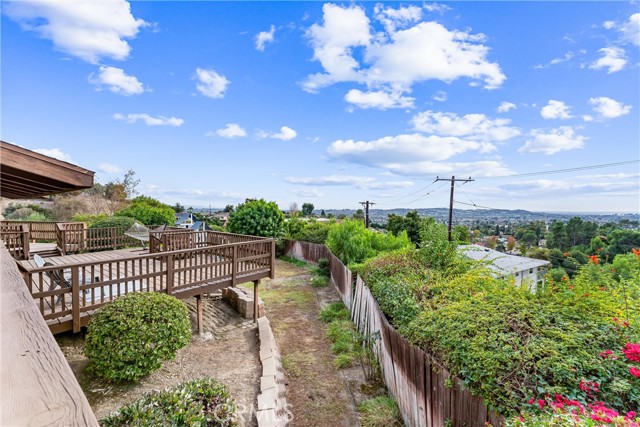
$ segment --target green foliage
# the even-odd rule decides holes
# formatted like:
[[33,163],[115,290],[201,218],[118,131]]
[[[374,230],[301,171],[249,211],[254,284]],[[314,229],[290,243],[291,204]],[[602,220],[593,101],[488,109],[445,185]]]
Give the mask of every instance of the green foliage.
[[160,225],[164,224],[171,225],[175,224],[175,212],[171,206],[164,204],[157,200],[146,196],[138,196],[132,200],[131,204],[126,208],[116,212],[115,216],[125,216],[137,219],[137,220],[146,225]]
[[284,232],[284,216],[275,202],[267,202],[263,199],[258,200],[248,200],[244,203],[237,206],[235,212],[231,212],[227,227],[229,231],[233,233],[257,236],[277,238],[282,236]]
[[205,378],[183,383],[166,390],[149,394],[143,398],[119,408],[116,412],[100,420],[100,426],[105,427],[114,427],[137,426],[142,427],[169,426],[233,427],[237,425],[236,405],[225,386],[213,378]]
[[101,219],[97,219],[90,224],[88,228],[108,228],[112,227],[127,228],[131,227],[135,222],[135,218],[124,216],[114,216],[112,217],[106,217]]
[[385,234],[366,229],[361,221],[353,220],[346,220],[330,229],[327,239],[327,245],[335,256],[337,256],[344,264],[358,263],[384,252],[390,252],[395,250],[408,248],[413,246],[405,231],[398,236],[390,234]]
[[83,222],[87,224],[90,228],[93,223],[99,220],[103,220],[109,217],[105,214],[101,213],[102,214],[80,214],[74,215],[71,219],[71,221],[76,222]]
[[335,302],[324,306],[320,313],[320,320],[327,323],[333,322],[335,320],[350,320],[350,313],[349,311],[342,302]]
[[280,259],[286,262],[288,262],[295,265],[299,267],[308,267],[309,265],[307,262],[303,261],[287,256],[281,256]]
[[308,221],[300,219],[299,217],[293,217],[285,222],[284,228],[286,237],[293,240],[306,241],[306,242],[322,244],[326,242],[328,234],[335,221],[327,222],[320,222],[312,218]]
[[404,231],[406,232],[408,237],[414,244],[418,244],[420,241],[420,231],[422,224],[422,220],[416,210],[407,213],[404,218],[394,214],[389,214],[388,219],[387,228],[393,235],[398,236]]
[[118,298],[98,311],[89,324],[85,342],[85,354],[92,363],[91,368],[96,375],[114,381],[136,381],[161,367],[161,361],[174,359],[177,350],[189,344],[191,336],[191,327],[186,305],[174,297],[165,294],[153,292],[149,293],[132,293]]
[[363,427],[403,427],[403,422],[399,408],[394,400],[389,396],[385,395],[366,400],[359,404],[357,408],[360,418],[360,425]]
[[307,216],[313,215],[312,214],[314,209],[314,205],[311,203],[303,203],[302,208],[302,215]]
[[[637,283],[619,283],[608,270],[591,263],[581,268],[573,281],[563,280],[557,282],[550,280],[546,288],[535,295],[517,286],[511,281],[494,279],[488,269],[453,258],[449,263],[424,262],[423,246],[420,251],[388,254],[367,262],[364,271],[364,279],[384,312],[400,333],[413,343],[428,351],[488,404],[505,414],[517,413],[520,405],[534,393],[553,396],[557,393],[575,398],[581,379],[596,381],[601,385],[598,398],[621,410],[629,410],[640,406],[640,394],[635,394],[622,382],[624,370],[603,363],[600,351],[622,348],[626,342],[636,342],[640,336],[639,320],[640,291]],[[622,320],[630,322],[628,327],[621,327]]]

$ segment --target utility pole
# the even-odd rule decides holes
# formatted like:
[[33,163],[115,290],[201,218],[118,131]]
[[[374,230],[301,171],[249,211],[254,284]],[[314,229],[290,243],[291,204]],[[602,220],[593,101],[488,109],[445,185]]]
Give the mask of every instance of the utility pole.
[[360,203],[365,209],[365,228],[369,228],[369,207],[375,204],[375,203],[367,201],[363,202],[360,202]]
[[453,212],[454,194],[454,190],[455,182],[468,182],[475,181],[470,177],[467,179],[458,179],[456,180],[455,176],[452,176],[451,179],[441,179],[437,176],[436,181],[451,181],[450,200],[449,214],[448,233],[448,239],[450,243],[452,240],[452,226]]

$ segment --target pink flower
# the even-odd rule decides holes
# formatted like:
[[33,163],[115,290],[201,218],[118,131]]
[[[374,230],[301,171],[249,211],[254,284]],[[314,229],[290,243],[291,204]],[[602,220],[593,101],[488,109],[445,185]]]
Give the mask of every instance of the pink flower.
[[625,420],[627,420],[632,421],[636,415],[636,412],[632,411],[629,411],[625,416]]
[[634,367],[630,367],[629,370],[630,374],[634,376],[635,377],[640,378],[640,369]]
[[531,405],[532,404],[534,403],[535,399],[536,398],[532,396],[528,401],[527,403]]
[[539,399],[537,402],[541,410],[543,409],[545,405],[545,401],[543,399]]
[[600,356],[601,357],[606,359],[607,358],[612,354],[613,354],[613,351],[611,350],[605,350],[599,354]]
[[634,343],[627,343],[622,351],[624,353],[628,360],[638,362],[640,362],[640,344]]

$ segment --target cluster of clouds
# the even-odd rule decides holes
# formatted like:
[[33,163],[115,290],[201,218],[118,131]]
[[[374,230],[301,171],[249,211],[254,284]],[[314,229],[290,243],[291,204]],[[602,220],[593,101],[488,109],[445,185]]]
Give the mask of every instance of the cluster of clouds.
[[[247,131],[237,123],[227,123],[223,128],[213,131],[209,131],[204,135],[208,137],[218,137],[228,139],[234,139],[248,136]],[[284,141],[289,141],[295,139],[298,135],[297,131],[287,126],[282,126],[278,132],[269,132],[262,130],[257,130],[255,133],[255,137],[259,139],[276,139]]]
[[[433,5],[400,7],[396,9],[379,4],[375,6],[372,19],[367,14],[363,7],[355,5],[343,6],[328,3],[323,6],[323,21],[319,24],[314,24],[305,32],[314,51],[313,59],[320,63],[324,72],[309,75],[302,83],[303,90],[313,93],[336,83],[356,83],[365,89],[352,88],[345,95],[345,100],[354,107],[381,109],[413,107],[415,99],[409,96],[415,83],[431,80],[450,82],[462,78],[470,79],[472,85],[483,85],[485,89],[495,89],[501,86],[506,78],[498,64],[488,59],[489,48],[484,44],[486,36],[482,34],[473,34],[469,31],[450,30],[436,21],[422,21],[424,10],[431,11],[438,10]],[[377,32],[374,27],[376,21],[383,27]]]
[[[607,97],[593,97],[588,99],[588,104],[592,109],[595,116],[591,114],[585,114],[581,117],[584,121],[589,122],[596,120],[601,121],[620,117],[629,113],[632,107],[624,104],[614,99]],[[551,120],[553,119],[566,120],[576,118],[571,112],[571,107],[566,104],[562,101],[554,100],[549,100],[547,105],[542,108],[540,112],[541,116],[545,119]]]

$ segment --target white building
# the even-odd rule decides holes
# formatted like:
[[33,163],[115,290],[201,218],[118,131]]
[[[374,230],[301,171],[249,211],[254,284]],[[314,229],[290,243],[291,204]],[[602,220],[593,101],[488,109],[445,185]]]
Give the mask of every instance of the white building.
[[458,245],[458,252],[474,260],[479,261],[486,262],[489,268],[495,272],[495,276],[501,278],[511,275],[515,278],[515,282],[517,286],[527,285],[530,291],[535,291],[538,285],[544,285],[545,275],[551,263],[547,261],[520,256],[511,255],[480,246],[476,245]]

